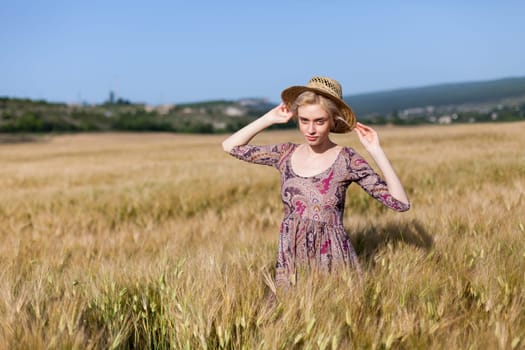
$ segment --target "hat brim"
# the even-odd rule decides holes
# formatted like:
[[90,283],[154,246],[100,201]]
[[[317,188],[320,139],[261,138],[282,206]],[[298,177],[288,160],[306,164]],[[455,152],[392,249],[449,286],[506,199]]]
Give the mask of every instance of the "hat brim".
[[282,91],[281,96],[282,100],[286,106],[290,109],[298,96],[303,92],[310,91],[323,96],[329,99],[335,103],[339,109],[345,121],[335,120],[335,124],[331,132],[336,133],[346,133],[351,131],[355,128],[356,122],[356,117],[350,106],[346,104],[343,100],[328,93],[322,90],[305,86],[292,86]]

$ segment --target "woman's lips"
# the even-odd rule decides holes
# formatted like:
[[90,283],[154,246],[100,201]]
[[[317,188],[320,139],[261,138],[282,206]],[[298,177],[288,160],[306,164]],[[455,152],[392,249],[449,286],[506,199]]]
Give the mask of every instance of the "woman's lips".
[[312,136],[306,136],[306,139],[309,141],[315,141],[317,138],[318,137]]

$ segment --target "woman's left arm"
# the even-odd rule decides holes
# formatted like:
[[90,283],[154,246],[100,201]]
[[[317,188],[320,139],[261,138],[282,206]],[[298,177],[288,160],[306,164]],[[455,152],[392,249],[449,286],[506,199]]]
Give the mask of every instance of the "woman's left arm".
[[360,141],[368,152],[373,158],[383,174],[384,179],[391,195],[398,200],[409,205],[409,201],[403,186],[386,155],[380,145],[379,138],[375,130],[365,125],[358,122],[356,125],[355,129]]

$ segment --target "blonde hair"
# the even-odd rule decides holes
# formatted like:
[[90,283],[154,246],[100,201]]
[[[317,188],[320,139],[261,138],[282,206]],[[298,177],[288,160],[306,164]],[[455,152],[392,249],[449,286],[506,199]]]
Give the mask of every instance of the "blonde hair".
[[341,113],[338,107],[332,100],[328,98],[311,91],[306,91],[297,96],[291,107],[291,110],[293,114],[293,118],[297,121],[298,115],[298,110],[300,106],[308,105],[319,104],[327,113],[330,119],[331,131],[333,131],[337,120],[342,118]]

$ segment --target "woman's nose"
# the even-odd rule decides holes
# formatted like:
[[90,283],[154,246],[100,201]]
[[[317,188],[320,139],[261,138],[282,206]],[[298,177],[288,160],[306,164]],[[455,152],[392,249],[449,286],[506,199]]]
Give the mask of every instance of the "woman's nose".
[[309,124],[308,128],[308,132],[310,133],[314,133],[315,131],[315,126],[312,122],[311,124]]

